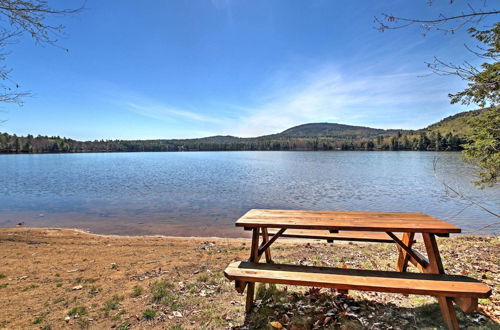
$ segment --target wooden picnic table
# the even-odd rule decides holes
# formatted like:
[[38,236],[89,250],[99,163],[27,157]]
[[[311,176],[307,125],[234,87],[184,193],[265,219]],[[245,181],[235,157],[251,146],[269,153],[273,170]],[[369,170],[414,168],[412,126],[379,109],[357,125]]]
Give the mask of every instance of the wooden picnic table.
[[[226,277],[235,281],[236,289],[242,293],[247,286],[246,312],[250,311],[253,305],[255,282],[277,283],[335,288],[340,292],[346,292],[350,289],[389,292],[424,294],[435,295],[438,299],[444,320],[450,329],[458,329],[458,323],[453,306],[453,301],[466,312],[476,309],[478,298],[488,297],[491,293],[489,287],[478,281],[462,276],[445,275],[436,236],[448,236],[452,233],[461,233],[461,228],[422,213],[377,212],[328,211],[274,210],[252,209],[236,221],[236,226],[252,231],[252,241],[249,261],[230,264],[225,272]],[[396,272],[349,269],[273,264],[270,247],[279,237],[291,237],[309,239],[324,239],[330,242],[337,240],[345,240],[379,242],[395,242],[400,252],[395,266]],[[412,247],[417,234],[421,235],[425,248],[427,257]],[[406,273],[409,261],[425,274]],[[267,264],[257,263],[264,254]]]

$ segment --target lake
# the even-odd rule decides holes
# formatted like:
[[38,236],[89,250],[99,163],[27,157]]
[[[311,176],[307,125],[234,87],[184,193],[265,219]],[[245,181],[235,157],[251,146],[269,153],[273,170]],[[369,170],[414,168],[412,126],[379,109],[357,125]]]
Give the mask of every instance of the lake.
[[[498,219],[475,206],[464,208],[469,204],[464,200],[451,196],[434,176],[433,163],[436,158],[438,178],[494,211],[499,212],[499,189],[479,189],[470,183],[473,178],[471,166],[461,161],[461,153],[443,152],[270,152],[109,153],[89,154],[0,155],[0,227],[11,227],[22,221],[26,226],[41,227],[74,227],[105,234],[136,235],[155,234],[189,236],[217,236],[236,237],[244,235],[243,231],[234,227],[234,221],[251,208],[422,212],[461,226],[464,232],[473,231]],[[494,235],[497,228],[487,228],[486,233]]]

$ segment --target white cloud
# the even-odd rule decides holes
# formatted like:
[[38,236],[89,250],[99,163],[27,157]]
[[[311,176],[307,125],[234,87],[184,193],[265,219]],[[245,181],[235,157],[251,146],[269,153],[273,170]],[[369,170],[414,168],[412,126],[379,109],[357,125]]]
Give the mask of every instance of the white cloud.
[[[419,107],[430,104],[449,103],[446,96],[450,86],[436,86],[435,82],[430,84],[434,77],[418,77],[422,72],[379,75],[363,75],[363,72],[353,72],[344,75],[340,70],[331,67],[322,69],[285,80],[281,78],[272,91],[263,97],[263,101],[252,106],[247,106],[237,119],[226,128],[225,133],[233,134],[239,136],[253,136],[278,132],[295,125],[311,122],[321,122],[325,121],[368,126],[372,123],[378,122],[377,118],[385,118],[385,124],[378,127],[413,128],[419,124],[414,120],[420,116],[416,111]],[[393,126],[399,122],[402,127]]]
[[220,120],[215,118],[199,114],[195,112],[178,109],[159,104],[154,104],[150,102],[146,104],[139,104],[130,102],[126,104],[134,112],[138,114],[146,116],[151,118],[169,122],[184,120],[194,121],[208,123],[220,124],[222,122]]
[[[132,111],[138,114],[173,124],[186,131],[185,136],[200,137],[200,124],[207,135],[228,134],[243,137],[248,137],[276,133],[296,125],[313,122],[331,122],[385,128],[420,128],[450,113],[447,94],[450,90],[449,84],[441,77],[420,77],[428,72],[415,72],[394,68],[393,73],[375,74],[367,67],[357,71],[325,66],[316,70],[286,75],[281,73],[253,92],[253,100],[244,104],[216,106],[207,102],[191,108],[203,109],[203,113],[178,107],[169,106],[157,101],[136,97],[131,101],[122,102]],[[456,112],[460,109],[455,106]]]

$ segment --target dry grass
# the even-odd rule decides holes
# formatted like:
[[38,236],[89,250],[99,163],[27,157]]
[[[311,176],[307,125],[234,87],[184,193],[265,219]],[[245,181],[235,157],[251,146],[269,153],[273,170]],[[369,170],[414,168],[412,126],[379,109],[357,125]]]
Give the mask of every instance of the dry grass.
[[[155,237],[114,237],[94,235],[66,229],[40,229],[14,228],[0,230],[0,328],[11,329],[110,328],[129,329],[214,329],[235,327],[248,328],[269,328],[272,321],[286,322],[294,329],[308,329],[335,304],[347,304],[348,309],[343,307],[322,327],[341,328],[369,327],[382,328],[396,327],[405,328],[442,327],[439,311],[434,298],[422,296],[408,296],[352,291],[347,297],[324,290],[312,292],[308,289],[278,286],[271,289],[261,289],[259,306],[248,319],[244,319],[244,299],[223,276],[222,271],[230,261],[247,259],[249,244],[247,239],[169,238]],[[467,315],[460,313],[461,324],[471,327],[497,327],[500,314],[498,287],[500,270],[498,259],[500,248],[500,239],[483,237],[456,237],[439,241],[447,272],[454,274],[465,274],[485,281],[493,288],[494,294],[490,300],[480,300],[481,313]],[[392,268],[396,259],[396,248],[390,244],[326,244],[319,242],[310,243],[282,240],[273,245],[273,257],[276,261],[289,263],[388,269]]]

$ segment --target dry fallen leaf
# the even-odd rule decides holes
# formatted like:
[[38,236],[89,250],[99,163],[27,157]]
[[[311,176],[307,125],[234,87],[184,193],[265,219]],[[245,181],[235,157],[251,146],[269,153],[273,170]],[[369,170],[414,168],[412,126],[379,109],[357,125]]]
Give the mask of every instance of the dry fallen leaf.
[[278,329],[282,329],[283,327],[283,326],[280,322],[276,321],[272,321],[274,322],[270,322],[270,325],[274,328]]

